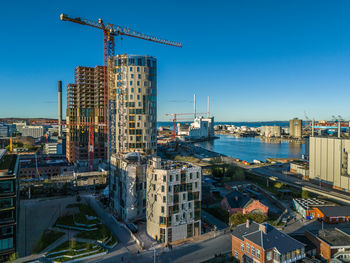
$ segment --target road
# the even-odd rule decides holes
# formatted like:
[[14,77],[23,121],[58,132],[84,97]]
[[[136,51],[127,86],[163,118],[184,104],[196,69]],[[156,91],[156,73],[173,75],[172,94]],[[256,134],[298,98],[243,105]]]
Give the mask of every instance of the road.
[[[226,233],[216,238],[202,242],[198,243],[194,243],[188,244],[178,247],[176,247],[169,251],[160,253],[160,251],[156,251],[156,262],[172,263],[189,262],[193,263],[198,262],[202,262],[209,259],[214,257],[214,255],[219,253],[223,254],[231,251],[231,233]],[[153,262],[154,251],[152,250],[142,252],[139,254],[129,254],[124,250],[122,251],[118,250],[101,257],[89,260],[85,260],[81,262],[115,263],[116,262],[151,263]]]
[[278,177],[279,181],[304,189],[317,194],[320,194],[336,201],[340,201],[344,203],[350,204],[350,196],[334,190],[327,188],[321,187],[312,183],[292,176],[288,176],[282,173],[275,170],[270,169],[266,168],[255,168],[253,169],[248,169],[250,172],[259,176],[263,176],[267,178],[273,176]]

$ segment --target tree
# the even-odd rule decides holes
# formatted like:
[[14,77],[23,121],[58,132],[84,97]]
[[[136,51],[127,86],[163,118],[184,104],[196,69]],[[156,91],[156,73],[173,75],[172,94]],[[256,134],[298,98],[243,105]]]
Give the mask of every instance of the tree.
[[266,221],[267,220],[267,216],[265,214],[259,213],[249,213],[247,216],[247,218],[258,223],[262,223]]
[[236,213],[230,216],[229,220],[229,224],[232,228],[232,226],[236,226],[245,222],[247,218],[240,212],[239,212],[237,213]]
[[19,258],[18,253],[14,253],[12,254],[11,254],[9,258],[9,262],[12,262]]
[[301,195],[302,198],[306,199],[310,198],[310,193],[308,191],[304,190],[302,190]]

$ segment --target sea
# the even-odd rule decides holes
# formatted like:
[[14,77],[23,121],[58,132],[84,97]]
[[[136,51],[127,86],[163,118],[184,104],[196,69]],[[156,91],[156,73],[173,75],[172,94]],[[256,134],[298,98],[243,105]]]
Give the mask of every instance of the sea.
[[[214,140],[195,143],[195,145],[213,151],[249,162],[256,160],[264,161],[268,158],[300,158],[305,152],[305,144],[283,141],[278,142],[274,141],[273,142],[264,140],[257,137],[237,137],[230,135],[218,135],[219,138]],[[239,126],[258,127],[266,125],[269,126],[274,126],[289,127],[289,121],[279,121],[277,122],[216,122],[215,125],[223,124]],[[172,127],[172,122],[158,122],[158,127],[164,126],[168,126]]]

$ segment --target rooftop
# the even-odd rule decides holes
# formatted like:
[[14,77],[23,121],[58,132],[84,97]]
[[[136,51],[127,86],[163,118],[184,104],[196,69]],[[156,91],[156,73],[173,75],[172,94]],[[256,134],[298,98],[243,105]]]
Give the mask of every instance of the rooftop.
[[350,216],[350,207],[348,206],[325,206],[317,208],[327,217],[337,217]]
[[328,243],[329,245],[334,246],[338,246],[343,247],[345,246],[350,247],[350,235],[341,230],[337,228],[330,228],[332,229],[327,229],[319,230],[316,234],[319,238]]
[[274,248],[278,250],[280,254],[284,254],[290,251],[304,248],[305,244],[302,243],[288,235],[283,233],[267,223],[261,224],[256,223],[252,221],[249,224],[245,223],[238,226],[232,231],[232,235],[242,240],[246,239],[257,245],[261,247],[265,250],[269,250]]
[[323,200],[315,198],[294,198],[293,201],[297,203],[302,207],[305,209],[308,209],[312,207],[326,206],[330,206],[334,205],[334,204],[328,201]]

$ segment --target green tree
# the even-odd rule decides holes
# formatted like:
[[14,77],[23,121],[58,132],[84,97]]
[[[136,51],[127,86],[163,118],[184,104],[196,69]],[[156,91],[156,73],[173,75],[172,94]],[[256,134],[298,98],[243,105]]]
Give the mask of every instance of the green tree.
[[9,262],[12,262],[19,258],[18,253],[14,253],[12,254],[11,254],[9,258]]
[[258,223],[262,223],[266,221],[267,220],[267,216],[265,214],[259,213],[249,213],[247,216],[247,218]]
[[247,218],[247,217],[240,212],[236,213],[230,216],[229,220],[229,224],[232,228],[232,226],[236,226],[245,222]]
[[302,190],[301,195],[302,198],[306,199],[310,198],[310,193],[308,191],[304,190]]

